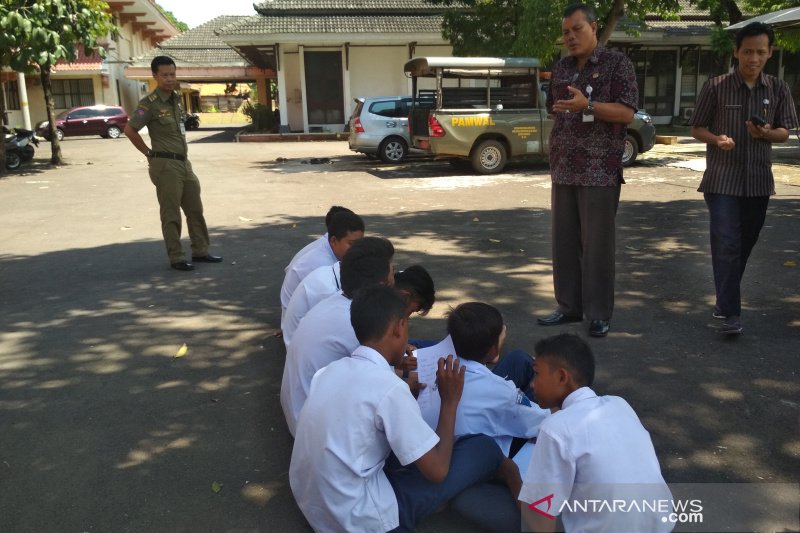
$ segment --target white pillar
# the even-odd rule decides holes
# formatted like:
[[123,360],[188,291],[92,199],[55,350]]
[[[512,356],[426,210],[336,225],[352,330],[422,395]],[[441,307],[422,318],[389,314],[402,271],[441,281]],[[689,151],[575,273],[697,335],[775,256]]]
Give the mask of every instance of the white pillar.
[[342,131],[346,131],[349,120],[352,110],[351,108],[353,101],[351,97],[350,76],[349,61],[349,50],[347,50],[347,45],[342,45],[342,64],[343,68],[342,72],[343,82],[343,96],[344,100],[343,104],[344,118],[343,116],[344,130]]
[[24,129],[31,130],[31,122],[25,77],[24,73],[18,71],[17,75],[19,99],[20,101],[20,106],[23,117],[23,123]]
[[279,106],[281,117],[281,123],[279,126],[279,133],[289,133],[289,110],[286,87],[286,72],[284,50],[284,46],[278,46],[278,68],[277,77],[279,102]]
[[302,100],[301,105],[303,121],[303,132],[308,134],[309,130],[308,113],[307,104],[306,81],[305,75],[304,54],[304,45],[298,46],[299,64],[300,75],[301,93],[301,98]]

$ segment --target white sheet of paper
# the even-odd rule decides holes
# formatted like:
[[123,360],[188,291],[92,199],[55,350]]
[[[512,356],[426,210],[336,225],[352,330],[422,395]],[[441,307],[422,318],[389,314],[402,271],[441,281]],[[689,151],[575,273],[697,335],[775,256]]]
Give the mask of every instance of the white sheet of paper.
[[419,376],[419,381],[428,385],[419,393],[418,402],[423,418],[434,431],[438,424],[441,398],[435,385],[439,358],[455,354],[455,350],[449,335],[439,343],[430,347],[418,349],[416,354],[417,358],[417,369]]
[[535,445],[535,444],[529,441],[525,443],[522,447],[512,459],[517,465],[523,479],[525,479]]

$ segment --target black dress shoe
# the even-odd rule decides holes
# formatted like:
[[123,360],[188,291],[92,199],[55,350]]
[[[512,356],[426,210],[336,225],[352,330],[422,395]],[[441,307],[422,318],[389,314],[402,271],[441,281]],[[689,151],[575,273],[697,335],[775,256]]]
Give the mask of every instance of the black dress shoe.
[[605,337],[608,333],[610,329],[610,325],[609,321],[605,320],[598,320],[596,319],[591,321],[589,331],[590,336],[597,337]]
[[578,322],[582,321],[582,316],[574,316],[566,315],[558,311],[556,311],[546,317],[538,318],[536,322],[540,325],[548,326],[559,325],[567,323]]
[[219,263],[223,261],[223,257],[219,256],[214,256],[209,254],[204,256],[192,256],[192,261],[194,262],[215,263]]
[[171,268],[181,271],[189,271],[194,270],[194,266],[190,263],[184,260],[182,260],[177,262],[171,263]]

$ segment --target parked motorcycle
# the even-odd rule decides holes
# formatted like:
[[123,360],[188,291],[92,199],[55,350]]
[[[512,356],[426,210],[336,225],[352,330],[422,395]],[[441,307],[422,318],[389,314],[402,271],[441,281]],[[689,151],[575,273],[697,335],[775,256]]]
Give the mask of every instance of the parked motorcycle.
[[200,118],[198,114],[194,113],[190,113],[186,115],[184,123],[187,130],[194,130],[199,129],[200,125]]
[[24,163],[32,160],[35,152],[34,145],[38,146],[39,142],[32,130],[17,129],[12,133],[4,125],[3,130],[5,134],[6,168],[10,170],[16,170]]

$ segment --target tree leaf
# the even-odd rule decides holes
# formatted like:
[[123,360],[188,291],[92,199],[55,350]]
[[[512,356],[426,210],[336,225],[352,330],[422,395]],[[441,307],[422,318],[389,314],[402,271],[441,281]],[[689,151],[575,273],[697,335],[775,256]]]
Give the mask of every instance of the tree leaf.
[[188,347],[185,342],[178,350],[175,355],[174,358],[178,358],[183,357],[188,353]]

